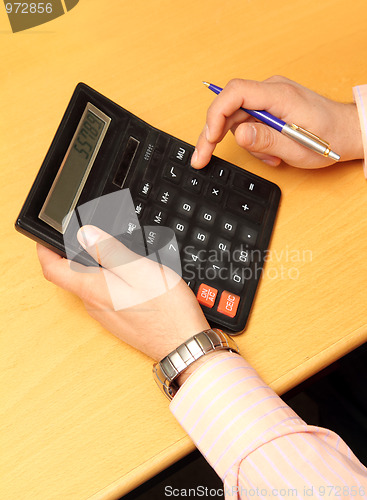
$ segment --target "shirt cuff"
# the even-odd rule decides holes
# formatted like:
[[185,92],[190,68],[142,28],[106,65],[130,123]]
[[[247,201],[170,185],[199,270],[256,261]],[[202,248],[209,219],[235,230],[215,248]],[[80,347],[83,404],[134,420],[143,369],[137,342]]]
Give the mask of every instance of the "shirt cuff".
[[181,387],[170,404],[170,409],[181,425],[210,464],[224,481],[229,471],[239,462],[258,448],[281,435],[305,431],[306,425],[279,397],[260,377],[244,358],[234,353],[226,352],[219,352],[196,370]]
[[367,85],[362,85],[353,87],[353,94],[355,102],[357,106],[361,129],[364,153],[364,157],[363,168],[365,177],[367,180],[367,117]]

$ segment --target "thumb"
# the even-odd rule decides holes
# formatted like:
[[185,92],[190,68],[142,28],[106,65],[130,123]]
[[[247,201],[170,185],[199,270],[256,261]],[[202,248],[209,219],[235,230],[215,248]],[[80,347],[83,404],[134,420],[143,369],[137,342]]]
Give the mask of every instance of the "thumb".
[[[121,266],[134,263],[138,260],[140,261],[142,257],[129,249],[118,240],[99,228],[89,225],[85,225],[78,230],[77,238],[82,247],[93,257],[98,264],[106,269],[112,270],[115,269],[115,273],[118,274]],[[129,268],[127,265],[125,273]]]
[[167,288],[172,288],[182,279],[179,275],[171,269],[160,264],[154,258],[155,254],[152,254],[152,259],[140,255],[129,249],[117,239],[95,226],[87,225],[79,229],[77,236],[78,241],[83,247],[96,261],[102,267],[121,279],[131,286],[140,289],[145,289],[149,288],[154,290],[155,296],[165,292]]
[[236,141],[239,145],[264,161],[269,160],[271,164],[276,164],[280,163],[279,153],[284,150],[283,137],[280,133],[268,126],[263,124],[252,122],[244,122],[237,127],[234,133]]

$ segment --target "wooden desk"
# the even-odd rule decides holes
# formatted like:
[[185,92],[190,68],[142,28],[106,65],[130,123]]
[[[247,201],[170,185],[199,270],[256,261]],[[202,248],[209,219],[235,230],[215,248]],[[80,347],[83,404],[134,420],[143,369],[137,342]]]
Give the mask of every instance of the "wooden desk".
[[[66,15],[33,30],[12,34],[3,8],[0,12],[0,63],[2,231],[1,372],[2,428],[0,445],[2,460],[0,496],[9,500],[22,498],[41,499],[110,499],[118,497],[189,452],[194,446],[167,409],[168,405],[151,378],[151,360],[118,341],[89,318],[78,299],[46,282],[41,274],[33,242],[16,233],[12,226],[50,143],[75,85],[82,80],[155,126],[194,144],[213,96],[200,84],[204,78],[220,85],[233,77],[263,79],[273,74],[283,74],[333,98],[351,101],[353,85],[367,82],[367,69],[363,47],[367,47],[366,9],[364,0],[285,1],[275,4],[271,0],[195,1],[177,2],[136,0],[132,2],[90,0],[82,2]],[[365,288],[367,275],[367,188],[360,161],[320,171],[304,171],[287,167],[269,168],[235,146],[234,139],[228,136],[218,148],[218,155],[277,183],[284,192],[275,232],[271,244],[272,260],[268,262],[246,333],[237,339],[243,354],[278,393],[284,392],[367,340]]]

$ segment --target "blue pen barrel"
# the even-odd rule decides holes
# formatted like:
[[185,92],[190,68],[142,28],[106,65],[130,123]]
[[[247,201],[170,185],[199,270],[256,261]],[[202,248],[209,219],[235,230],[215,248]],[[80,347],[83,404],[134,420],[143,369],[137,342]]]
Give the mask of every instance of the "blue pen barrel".
[[[275,117],[266,111],[250,110],[241,107],[242,110],[264,123],[280,132],[281,132],[286,122],[283,121]],[[204,84],[208,86],[209,90],[213,91],[215,94],[219,94],[223,89],[211,83],[203,82]]]
[[209,90],[211,90],[213,92],[218,95],[223,89],[222,88],[217,86],[213,84],[208,84],[207,82],[203,82],[204,84],[208,86]]
[[274,116],[269,113],[265,111],[247,110],[249,109],[241,108],[242,109],[247,113],[249,114],[260,121],[281,132],[286,122],[274,117]]

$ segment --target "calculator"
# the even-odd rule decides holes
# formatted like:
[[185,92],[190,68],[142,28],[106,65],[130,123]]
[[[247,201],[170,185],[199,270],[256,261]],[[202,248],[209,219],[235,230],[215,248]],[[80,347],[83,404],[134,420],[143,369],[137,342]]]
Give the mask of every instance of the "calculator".
[[[196,170],[189,166],[194,147],[150,125],[83,83],[78,83],[41,167],[15,224],[17,230],[61,255],[70,258],[65,249],[64,239],[67,232],[74,243],[73,260],[88,265],[96,264],[77,242],[73,214],[82,206],[88,206],[88,202],[129,189],[133,205],[133,213],[124,230],[114,230],[122,211],[117,207],[110,211],[111,226],[103,229],[127,244],[131,239],[131,228],[146,227],[144,244],[147,254],[165,243],[159,239],[161,229],[169,227],[175,238],[171,248],[180,255],[182,277],[193,291],[205,315],[212,327],[219,327],[233,334],[241,332],[245,327],[261,275],[280,200],[280,188],[273,183],[214,156],[204,169]],[[80,224],[95,223],[98,204],[83,219]]]

